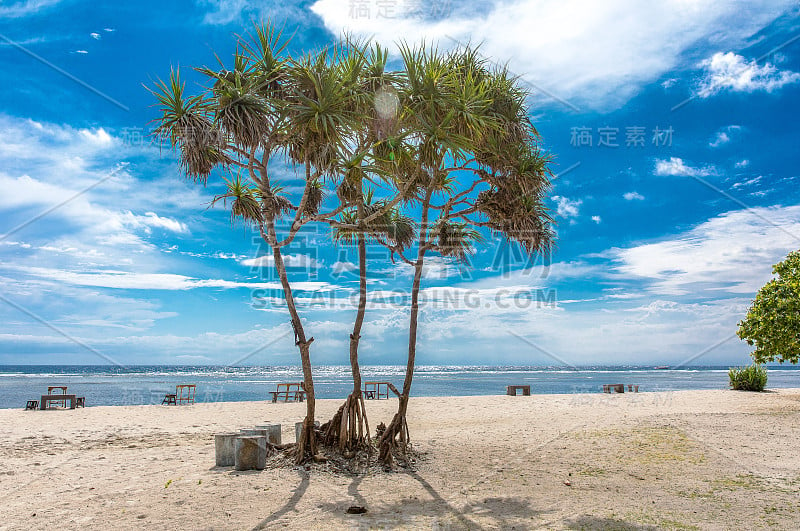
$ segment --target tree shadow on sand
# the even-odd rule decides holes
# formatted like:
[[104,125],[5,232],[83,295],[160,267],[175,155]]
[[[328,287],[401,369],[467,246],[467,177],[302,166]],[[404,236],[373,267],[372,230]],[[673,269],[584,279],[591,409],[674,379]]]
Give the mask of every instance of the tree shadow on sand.
[[582,530],[624,531],[654,531],[660,529],[659,527],[650,525],[643,525],[612,518],[606,518],[596,517],[589,515],[583,515],[564,522],[567,529]]
[[310,475],[304,471],[299,473],[301,480],[288,501],[278,510],[262,521],[253,528],[255,530],[265,529],[272,523],[280,519],[288,513],[294,510],[301,499],[307,490],[310,482]]
[[[408,518],[419,517],[435,518],[438,526],[443,529],[483,529],[482,525],[472,519],[477,516],[484,520],[489,519],[491,528],[509,529],[514,526],[518,529],[525,529],[530,519],[538,517],[544,511],[534,511],[528,501],[518,498],[493,497],[457,508],[441,496],[439,492],[424,478],[414,471],[404,473],[417,481],[430,496],[433,501],[421,501],[417,499],[405,499],[370,510],[368,519],[384,520],[379,524],[384,527],[387,519],[393,519],[400,528],[409,524]],[[348,493],[353,499],[354,504],[366,507],[368,502],[359,492],[359,486],[364,476],[357,476],[348,487]],[[342,507],[331,504],[323,510],[341,511]],[[376,522],[366,521],[362,523],[368,527]],[[402,515],[402,519],[397,519],[398,515]]]

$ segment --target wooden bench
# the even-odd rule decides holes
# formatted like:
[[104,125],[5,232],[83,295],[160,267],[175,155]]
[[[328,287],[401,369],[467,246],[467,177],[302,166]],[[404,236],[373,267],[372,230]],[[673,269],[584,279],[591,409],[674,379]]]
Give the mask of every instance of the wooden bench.
[[508,385],[507,388],[507,395],[512,396],[517,396],[517,390],[521,391],[523,396],[531,396],[530,385]]
[[282,397],[284,402],[294,401],[303,402],[307,393],[302,388],[302,383],[279,383],[277,386],[276,391],[271,391],[272,398],[272,402],[276,403],[279,397]]
[[162,401],[162,405],[177,405],[177,395],[175,394],[166,394],[163,400]]
[[26,404],[25,410],[34,410],[38,409],[39,404],[39,400],[28,400]]
[[42,395],[40,402],[40,410],[46,410],[50,402],[66,403],[68,400],[70,404],[69,409],[75,409],[76,405],[76,395],[60,394],[55,394],[51,395]]
[[[625,384],[603,384],[603,393],[611,393],[613,392],[618,393],[625,393]],[[637,388],[638,390],[638,385]]]

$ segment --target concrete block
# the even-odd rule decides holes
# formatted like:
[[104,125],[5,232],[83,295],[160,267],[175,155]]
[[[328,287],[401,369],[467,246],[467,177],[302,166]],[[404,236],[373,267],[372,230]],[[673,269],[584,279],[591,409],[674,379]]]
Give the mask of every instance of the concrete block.
[[[302,430],[303,425],[303,421],[295,423],[295,435],[296,433],[295,441],[298,442],[300,438]],[[315,427],[319,428],[320,426],[320,421],[315,421],[314,423]]]
[[258,425],[254,427],[258,430],[266,430],[266,434],[269,442],[274,445],[281,445],[281,424],[266,424],[264,425]]
[[235,469],[239,471],[254,470],[261,470],[265,469],[268,452],[266,436],[240,436],[234,439],[235,451]]
[[242,434],[239,433],[223,433],[219,434],[215,434],[215,460],[216,466],[234,466],[235,457],[235,449],[234,440]]

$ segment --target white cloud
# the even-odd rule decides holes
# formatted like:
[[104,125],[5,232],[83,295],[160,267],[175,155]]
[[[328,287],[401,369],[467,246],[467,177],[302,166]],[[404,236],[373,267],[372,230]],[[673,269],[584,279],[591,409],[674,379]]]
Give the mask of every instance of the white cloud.
[[[425,279],[438,279],[442,280],[456,276],[461,272],[461,267],[457,262],[452,259],[434,255],[432,256],[426,256],[423,267],[422,276]],[[384,268],[369,270],[378,275],[410,277],[414,275],[414,266],[401,261],[399,261],[394,264]]]
[[745,180],[746,181],[737,182],[732,185],[732,188],[738,189],[739,188],[751,186],[757,184],[762,181],[762,176],[758,176],[753,178]]
[[99,40],[101,39],[101,35],[99,33],[93,32],[91,34],[90,32],[90,37],[94,39],[95,40]]
[[793,0],[761,0],[749,4],[746,11],[734,0],[706,3],[671,0],[655,3],[638,2],[634,0],[540,2],[536,0],[488,0],[479,4],[450,2],[451,10],[443,17],[431,17],[410,2],[394,3],[396,16],[389,18],[378,18],[376,12],[364,17],[353,16],[351,0],[318,0],[309,8],[321,17],[326,27],[337,36],[345,32],[374,37],[378,41],[390,46],[402,39],[415,43],[425,40],[438,42],[441,47],[455,47],[454,41],[482,43],[483,53],[500,63],[510,62],[510,68],[531,82],[579,107],[609,109],[621,106],[644,86],[679,66],[685,52],[702,40],[714,36],[716,45],[739,46],[748,38],[796,4]]
[[730,138],[726,132],[722,131],[717,132],[715,137],[709,144],[710,147],[718,147],[727,143],[730,142]]
[[668,160],[657,159],[656,162],[654,172],[656,176],[676,176],[703,177],[716,174],[716,172],[713,166],[697,167],[687,166],[682,159],[677,157],[672,157]]
[[628,192],[624,194],[623,193],[623,198],[628,201],[639,200],[644,200],[645,198],[643,195],[635,191],[631,191],[633,192]]
[[744,168],[748,167],[750,163],[749,159],[743,159],[743,160],[736,162],[735,165],[736,168]]
[[331,271],[333,275],[340,275],[346,273],[348,273],[359,270],[355,263],[338,261],[331,266]]
[[[298,254],[296,255],[287,254],[282,256],[286,268],[297,268],[314,269],[318,267],[317,260],[307,255]],[[274,257],[271,255],[263,255],[256,258],[245,259],[240,262],[241,265],[249,267],[266,267],[271,268],[274,264]]]
[[[733,359],[745,360],[748,347],[733,337],[737,322],[742,318],[756,290],[771,278],[771,267],[800,243],[800,206],[732,211],[712,218],[683,233],[673,235],[660,242],[611,249],[593,257],[607,260],[601,264],[552,264],[552,272],[562,271],[561,278],[581,278],[617,287],[606,288],[602,305],[588,299],[572,302],[569,283],[560,285],[554,276],[541,278],[529,271],[462,284],[464,291],[441,293],[442,298],[460,296],[466,299],[470,289],[496,289],[507,285],[536,291],[536,281],[543,281],[557,289],[557,305],[477,304],[468,312],[452,312],[435,305],[423,307],[420,331],[420,352],[437,348],[448,338],[461,338],[462,357],[481,360],[481,349],[500,342],[509,347],[492,353],[492,363],[517,362],[522,358],[542,362],[548,359],[542,352],[547,351],[570,363],[579,364],[613,359],[618,363],[646,363],[651,360],[674,364],[694,357],[716,344],[721,344],[695,361],[702,364],[729,363]],[[636,344],[635,349],[620,349],[620,345]],[[490,295],[475,300],[493,300]],[[531,343],[517,339],[520,334]]]
[[698,96],[702,98],[706,98],[726,90],[749,93],[757,91],[771,92],[791,83],[800,82],[800,73],[792,72],[786,70],[782,71],[770,63],[765,63],[762,67],[754,60],[748,60],[743,57],[732,52],[723,53],[719,52],[700,64],[705,70],[704,76],[699,83]]
[[[0,267],[10,270],[15,270],[31,276],[78,286],[88,286],[102,288],[148,290],[185,290],[201,288],[213,288],[228,289],[243,288],[277,290],[282,290],[281,284],[277,282],[244,282],[219,279],[200,279],[178,274],[162,273],[140,273],[125,271],[104,270],[79,272],[48,268],[36,267],[22,267],[5,265]],[[335,290],[340,288],[324,282],[307,282],[292,282],[292,288],[301,291],[318,291]]]
[[771,266],[800,245],[800,206],[757,208],[729,212],[708,220],[685,233],[676,235],[664,241],[622,249],[613,249],[606,254],[615,263],[614,270],[624,278],[639,278],[647,281],[647,290],[662,295],[707,295],[719,296],[724,292],[753,295],[771,276]]
[[20,18],[36,14],[48,7],[58,4],[61,0],[28,0],[24,1],[19,1],[2,6],[0,6],[0,18]]
[[249,0],[196,0],[200,6],[208,9],[202,23],[213,25],[224,25],[245,22],[249,19],[254,20],[264,20],[300,22],[308,18],[308,14],[294,3],[277,0],[261,0],[256,2]]
[[731,125],[716,132],[714,138],[709,142],[709,146],[713,148],[719,147],[728,143],[732,140],[732,136],[734,136],[740,132],[742,128],[738,125]]
[[133,228],[143,228],[147,234],[151,233],[153,228],[160,228],[172,232],[185,234],[189,232],[188,227],[183,222],[167,217],[163,217],[153,212],[147,212],[143,215],[135,215],[128,211],[121,214],[122,223]]
[[217,0],[213,1],[207,0],[200,3],[211,6],[212,10],[207,13],[204,18],[204,23],[209,24],[217,24],[224,25],[239,19],[242,13],[250,4],[247,0]]
[[670,78],[666,80],[661,84],[664,89],[668,89],[675,85],[679,79],[675,78]]
[[602,220],[600,216],[595,215],[591,217],[592,221],[596,223],[596,224],[600,224]]
[[577,217],[579,214],[579,210],[583,200],[572,200],[566,197],[560,196],[553,196],[553,200],[557,201],[557,214],[562,217],[567,219]]

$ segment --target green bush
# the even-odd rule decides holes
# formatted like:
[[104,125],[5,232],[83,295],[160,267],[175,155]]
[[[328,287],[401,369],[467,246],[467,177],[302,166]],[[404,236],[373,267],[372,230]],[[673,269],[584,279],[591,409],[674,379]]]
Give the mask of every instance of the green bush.
[[733,390],[756,391],[763,391],[767,382],[767,370],[763,365],[756,364],[746,367],[733,367],[729,369],[729,375],[730,385]]

